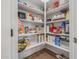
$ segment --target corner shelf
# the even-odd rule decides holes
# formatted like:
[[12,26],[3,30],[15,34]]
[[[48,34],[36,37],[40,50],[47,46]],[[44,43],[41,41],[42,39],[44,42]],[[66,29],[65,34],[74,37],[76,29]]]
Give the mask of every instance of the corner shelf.
[[70,20],[63,19],[62,20],[58,20],[54,21],[46,22],[46,24],[56,23],[65,21],[69,21]]
[[[49,42],[38,42],[40,43],[36,42],[32,42],[29,46],[26,47],[24,51],[27,50],[31,49],[38,46],[43,44],[46,45],[50,46],[55,47],[58,49],[63,50],[67,52],[69,52],[69,47],[62,44],[60,45],[62,46],[58,46],[54,44],[54,41],[53,43]],[[45,47],[44,46],[44,48],[45,48]]]
[[69,36],[69,34],[67,34],[55,33],[48,32],[45,34],[56,35],[65,36]]
[[60,11],[69,7],[69,3],[66,3],[62,5],[57,8],[47,11],[47,15],[52,14],[57,12],[61,12]]
[[27,50],[31,49],[40,45],[44,44],[45,45],[46,44],[57,48],[63,50],[67,52],[69,52],[69,47],[68,47],[64,45],[58,46],[53,43],[47,42],[43,42],[37,43],[37,42],[30,45],[31,46],[26,47],[24,51]]
[[[45,48],[47,48],[47,46],[49,47],[52,46],[50,47],[54,47],[54,48],[62,50],[62,53],[64,51],[68,53],[69,53],[69,51],[68,47],[64,46],[65,45],[59,46],[57,46],[51,43],[47,42],[41,42],[39,43],[35,43],[31,45],[28,47],[26,47],[23,51],[18,54],[20,59],[24,59],[23,58],[33,54],[34,53]],[[48,49],[50,50],[51,48]]]
[[19,34],[19,37],[31,36],[41,34],[45,34],[43,33],[28,33],[26,34]]
[[36,43],[32,43],[30,46],[26,47],[25,51],[26,50],[28,50],[38,46],[42,44],[44,44],[44,42],[39,42],[41,43],[34,42]]
[[27,23],[39,24],[44,24],[44,22],[38,22],[32,21],[28,21],[25,19],[22,20],[21,18],[20,21]]
[[35,43],[31,45],[30,46],[25,48],[23,51],[18,54],[19,55],[19,59],[23,59],[23,58],[33,54],[34,53],[40,50],[44,49],[44,47],[45,43],[43,42],[39,42],[41,43]]
[[22,10],[34,12],[34,13],[42,15],[44,14],[43,11],[42,11],[38,9],[33,8],[26,5],[22,5],[21,2],[18,2],[18,8]]
[[54,47],[58,48],[59,49],[63,50],[67,52],[69,52],[69,47],[66,46],[62,44],[61,46],[58,46],[53,43],[47,42],[46,43],[46,44],[51,46]]

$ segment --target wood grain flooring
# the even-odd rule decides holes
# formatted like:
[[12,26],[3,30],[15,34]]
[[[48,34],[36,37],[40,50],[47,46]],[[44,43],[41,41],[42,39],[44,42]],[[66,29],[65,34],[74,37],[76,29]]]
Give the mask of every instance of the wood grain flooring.
[[55,55],[56,55],[56,54],[46,49],[44,49],[42,50],[37,52],[28,57],[24,58],[25,59],[57,59]]

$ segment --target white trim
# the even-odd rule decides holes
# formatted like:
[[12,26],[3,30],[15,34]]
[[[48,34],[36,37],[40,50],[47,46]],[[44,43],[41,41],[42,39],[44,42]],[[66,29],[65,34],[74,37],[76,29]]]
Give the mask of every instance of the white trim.
[[62,20],[58,20],[54,21],[46,22],[48,24],[52,23],[56,23],[65,21],[69,21],[70,20],[63,19]]
[[49,32],[46,34],[56,35],[65,36],[69,36],[69,34],[62,34],[64,33],[60,34],[61,33],[57,34],[59,33],[53,33]]
[[34,35],[43,34],[45,33],[28,33],[26,34],[19,34],[19,37],[31,36]]

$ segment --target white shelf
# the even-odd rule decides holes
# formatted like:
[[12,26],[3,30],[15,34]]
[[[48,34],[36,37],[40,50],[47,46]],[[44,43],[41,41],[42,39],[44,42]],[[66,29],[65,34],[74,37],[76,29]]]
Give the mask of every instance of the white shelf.
[[66,3],[62,5],[57,8],[47,11],[47,15],[55,13],[60,11],[64,9],[69,7],[69,3]]
[[69,36],[69,34],[59,34],[61,33],[57,34],[59,33],[53,33],[49,32],[46,34],[56,35],[65,36]]
[[31,46],[26,47],[25,51],[26,50],[28,50],[38,46],[42,44],[44,44],[44,42],[40,42],[40,43],[35,42],[30,45]]
[[[45,46],[45,44],[55,47],[58,49],[65,50],[63,51],[69,52],[69,47],[63,46],[65,45],[58,46],[53,43],[46,42],[42,42],[38,43],[36,42],[32,42],[34,43],[30,43],[32,44],[28,46],[24,49],[24,51],[20,53],[23,53],[25,51],[29,50],[38,46],[43,45]],[[45,47],[44,46],[44,48],[45,48]]]
[[26,5],[22,5],[19,1],[18,3],[19,9],[27,11],[31,11],[31,12],[43,15],[44,14],[43,11],[42,11],[38,9],[33,8]]
[[52,43],[47,42],[45,43],[49,45],[57,48],[63,50],[67,52],[69,52],[69,47],[63,45],[63,44],[60,46],[58,46],[53,43]]
[[[31,55],[38,51],[48,47],[54,47],[52,48],[51,49],[56,48],[57,49],[61,49],[59,51],[64,52],[65,50],[65,54],[67,51],[69,54],[69,50],[68,47],[62,45],[61,47],[60,45],[60,47],[53,44],[52,43],[44,42],[36,43],[38,42],[34,43],[36,42],[33,43],[29,46],[24,49],[23,51],[18,54],[19,55],[19,59],[23,59],[23,58]],[[61,50],[62,50],[63,51],[61,51]],[[54,52],[54,51],[53,50],[53,52]],[[60,53],[61,52],[59,52],[59,53]],[[50,49],[49,49],[49,50],[50,50]]]
[[26,47],[23,51],[18,54],[19,58],[19,59],[23,59],[23,58],[31,55],[40,50],[44,49],[44,47],[45,43],[43,42],[38,43],[36,42],[37,43],[33,43],[28,47]]
[[43,33],[29,33],[25,34],[19,34],[19,38],[20,37],[30,36],[40,34],[45,34]]
[[54,21],[46,22],[47,24],[54,23],[66,21],[70,21],[69,20],[63,19],[62,20],[58,20]]
[[69,52],[69,47],[66,46],[62,44],[61,46],[58,46],[53,43],[45,42],[41,42],[39,43],[35,42],[30,45],[31,46],[26,47],[25,51],[26,50],[28,50],[33,48],[42,44],[46,44],[57,48],[63,50],[67,52]]
[[38,22],[32,21],[28,21],[25,19],[20,19],[20,21],[28,23],[40,24],[44,24],[44,22]]

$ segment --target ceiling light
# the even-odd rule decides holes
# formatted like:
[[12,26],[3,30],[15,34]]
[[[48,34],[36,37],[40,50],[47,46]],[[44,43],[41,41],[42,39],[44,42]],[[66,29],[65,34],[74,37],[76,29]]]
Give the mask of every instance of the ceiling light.
[[49,1],[50,0],[40,0],[45,3]]

